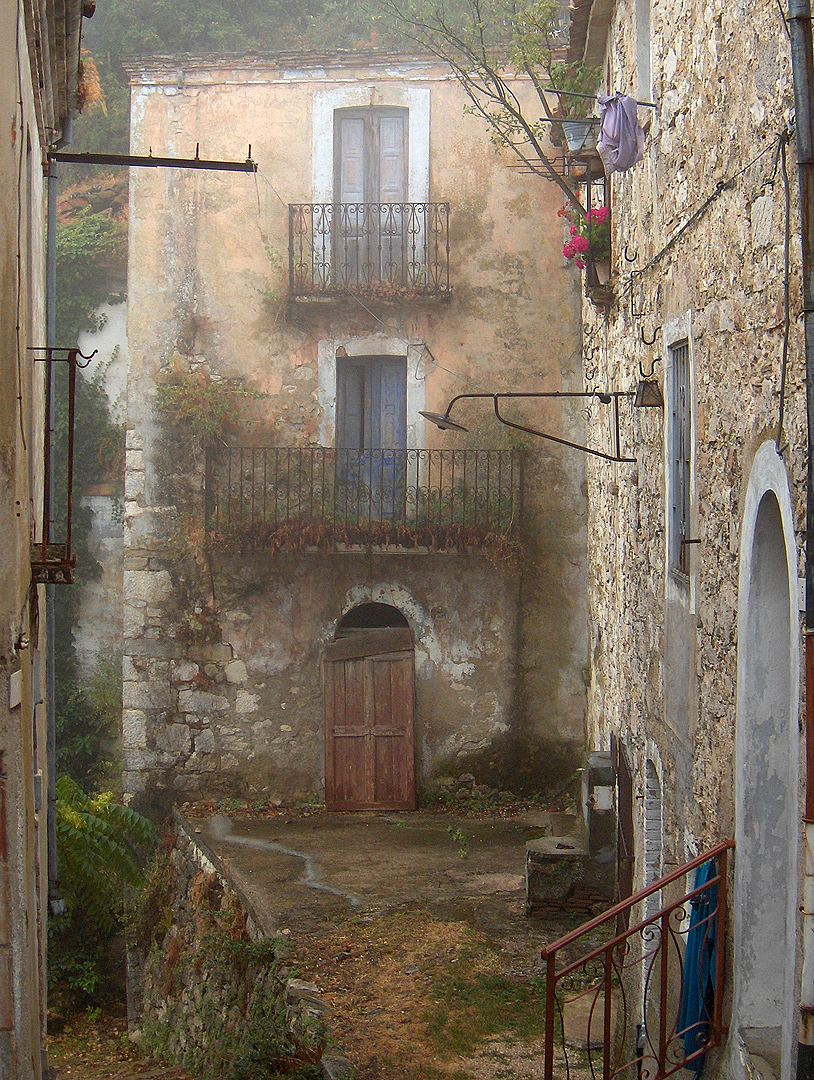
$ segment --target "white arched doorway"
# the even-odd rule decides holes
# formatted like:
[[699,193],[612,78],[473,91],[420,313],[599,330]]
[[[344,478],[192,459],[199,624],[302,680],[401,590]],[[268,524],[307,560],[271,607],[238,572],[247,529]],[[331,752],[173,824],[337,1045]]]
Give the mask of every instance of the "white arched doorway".
[[797,573],[792,511],[785,467],[772,442],[764,443],[756,455],[749,480],[742,531],[738,603],[738,647],[736,737],[735,743],[736,839],[734,897],[734,981],[732,1034],[742,1062],[748,1053],[764,1059],[779,1078],[791,1077],[795,1008],[794,987],[798,865],[797,847],[799,734],[798,729],[799,621],[797,606]]

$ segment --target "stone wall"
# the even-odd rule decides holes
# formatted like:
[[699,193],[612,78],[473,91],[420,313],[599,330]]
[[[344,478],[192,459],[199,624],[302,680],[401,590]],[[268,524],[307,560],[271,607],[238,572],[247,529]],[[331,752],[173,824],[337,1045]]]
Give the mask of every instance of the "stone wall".
[[249,900],[232,884],[219,860],[195,839],[183,820],[176,814],[147,884],[140,917],[141,944],[129,956],[128,1003],[131,1036],[145,1051],[182,1066],[194,1074],[247,1080],[276,1071],[297,1074],[297,1067],[321,1061],[323,1074],[331,1078],[350,1075],[351,1069],[334,1048],[326,1052],[328,1032],[325,1021],[329,1008],[312,985],[293,978],[288,962],[291,947],[283,940],[269,938]]
[[[619,733],[631,750],[641,795],[647,758],[656,764],[664,797],[665,860],[680,860],[695,846],[733,835],[738,583],[742,512],[752,459],[762,442],[777,435],[783,346],[784,193],[778,142],[792,114],[789,42],[778,14],[758,5],[678,4],[663,0],[650,8],[651,95],[660,108],[640,111],[648,126],[645,161],[612,179],[613,249],[617,301],[607,313],[585,303],[587,341],[594,351],[588,374],[595,384],[634,390],[640,369],[659,357],[656,375],[663,387],[670,344],[686,338],[691,348],[693,437],[691,538],[686,576],[669,569],[665,542],[668,408],[630,411],[623,418],[623,434],[636,465],[588,464],[591,593],[591,678],[588,713],[591,745],[606,748],[611,733]],[[803,522],[804,413],[799,244],[791,240],[791,326],[782,447],[799,531]],[[637,85],[636,31],[647,34],[634,3],[617,3],[608,38],[611,84],[622,87]],[[791,236],[798,232],[793,141],[788,148],[792,205]],[[589,410],[589,427],[595,440],[608,436],[599,405]],[[685,232],[660,256],[662,249],[689,222]]]
[[[462,760],[512,735],[515,746],[537,747],[541,789],[555,789],[575,765],[585,732],[585,505],[583,458],[549,443],[527,440],[523,470],[524,552],[514,563],[497,562],[486,554],[440,553],[243,553],[238,543],[212,557],[203,541],[203,456],[157,409],[158,386],[187,375],[241,391],[244,412],[227,438],[234,444],[318,447],[335,445],[336,355],[407,356],[407,447],[496,448],[517,445],[478,402],[458,405],[469,436],[441,434],[421,417],[420,409],[443,410],[449,397],[465,389],[573,389],[582,384],[578,350],[578,300],[559,257],[556,212],[561,199],[551,186],[516,172],[490,145],[485,125],[466,113],[462,89],[431,61],[341,55],[318,65],[309,60],[187,58],[181,65],[148,59],[131,70],[133,152],[200,144],[211,157],[241,157],[250,142],[261,172],[256,178],[175,171],[131,177],[128,414],[125,508],[125,785],[142,805],[207,793],[320,794],[323,770],[320,655],[348,608],[366,599],[392,604],[406,617],[416,642],[418,771],[424,781],[441,768],[459,774]],[[327,303],[293,303],[288,300],[288,204],[319,199],[327,168],[319,124],[347,103],[409,106],[411,196],[450,201],[451,299],[384,302],[343,297]],[[515,405],[512,417],[575,441],[582,440],[583,412],[558,402]]]

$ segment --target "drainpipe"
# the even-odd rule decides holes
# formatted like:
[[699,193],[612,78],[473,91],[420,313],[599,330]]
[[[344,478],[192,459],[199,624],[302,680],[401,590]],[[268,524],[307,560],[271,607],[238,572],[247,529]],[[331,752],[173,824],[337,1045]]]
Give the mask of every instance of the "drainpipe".
[[807,409],[806,550],[805,559],[805,699],[806,721],[806,790],[804,818],[805,838],[805,862],[803,892],[802,961],[797,1080],[814,1080],[814,266],[812,262],[814,255],[814,56],[810,0],[789,0],[789,20],[796,123],[798,174],[800,198]]

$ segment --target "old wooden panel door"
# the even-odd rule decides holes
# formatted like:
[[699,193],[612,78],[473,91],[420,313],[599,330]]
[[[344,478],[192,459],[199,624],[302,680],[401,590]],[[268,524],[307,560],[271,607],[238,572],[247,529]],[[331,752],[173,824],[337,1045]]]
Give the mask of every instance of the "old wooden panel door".
[[388,809],[415,809],[416,803],[414,752],[414,653],[410,630],[389,628],[361,633],[336,641],[326,648],[324,677],[325,693],[326,807],[330,810]]
[[345,285],[359,285],[380,282],[405,283],[405,216],[401,206],[407,200],[408,180],[408,110],[400,108],[369,107],[336,110],[334,121],[334,191],[336,201],[334,231],[334,274]]

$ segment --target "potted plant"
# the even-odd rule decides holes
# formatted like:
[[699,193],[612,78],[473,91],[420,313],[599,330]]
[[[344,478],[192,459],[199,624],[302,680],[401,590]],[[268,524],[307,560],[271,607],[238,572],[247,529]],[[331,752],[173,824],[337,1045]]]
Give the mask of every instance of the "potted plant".
[[567,204],[558,211],[558,215],[569,223],[569,238],[563,246],[563,255],[567,258],[573,260],[579,269],[585,269],[589,262],[602,262],[608,260],[610,255],[610,211],[606,205],[590,209],[584,218],[578,215],[573,206]]
[[[608,283],[611,233],[610,228],[610,210],[606,205],[589,209],[584,217],[578,214],[572,205],[567,204],[557,212],[569,225],[569,235],[563,247],[563,255],[574,262],[579,269],[585,270],[585,293],[593,302],[607,307],[613,298],[612,286]],[[602,281],[597,269],[597,263],[603,268]]]
[[599,122],[593,115],[595,95],[601,81],[601,68],[574,64],[568,65],[552,62],[548,70],[552,90],[558,97],[556,115],[560,120],[560,126],[569,152],[576,155],[594,152],[596,146]]

